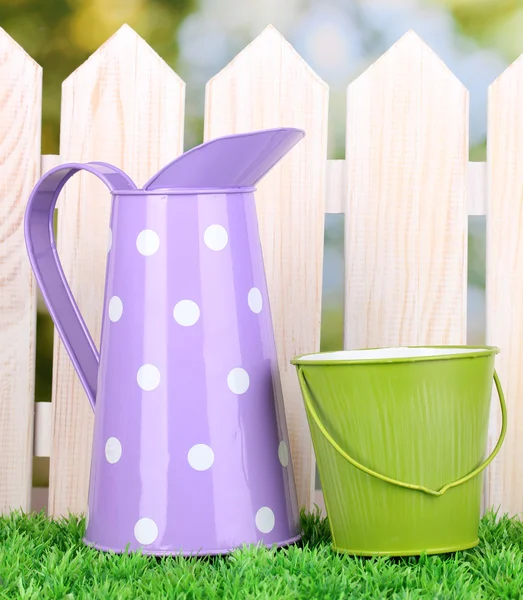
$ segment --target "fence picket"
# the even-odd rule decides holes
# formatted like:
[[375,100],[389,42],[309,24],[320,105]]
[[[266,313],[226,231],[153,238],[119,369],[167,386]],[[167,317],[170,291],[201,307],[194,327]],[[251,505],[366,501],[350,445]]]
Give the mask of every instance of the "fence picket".
[[[487,319],[487,342],[500,347],[501,352],[496,361],[498,370],[506,395],[508,415],[508,427],[504,446],[487,471],[485,481],[485,507],[500,508],[500,513],[521,514],[523,510],[523,474],[520,461],[523,450],[523,438],[520,433],[523,420],[523,405],[521,398],[523,391],[523,234],[522,197],[523,183],[523,121],[521,117],[523,98],[523,57],[519,57],[489,88],[487,167],[489,186],[487,197],[487,270],[486,293]],[[490,450],[496,442],[500,427],[500,414],[495,395],[492,404],[488,446]]]
[[348,87],[346,159],[348,189],[345,246],[346,259],[345,292],[345,348],[399,345],[455,344],[466,343],[468,112],[468,92],[414,32],[409,32]]
[[308,508],[312,507],[314,484],[314,454],[294,367],[289,362],[293,355],[319,350],[320,332],[325,198],[325,182],[327,135],[328,87],[310,68],[275,28],[269,26],[226,67],[208,82],[206,91],[205,138],[209,139],[227,134],[280,126],[293,126],[303,128],[308,134],[260,184],[256,196],[258,216],[278,354],[279,371],[282,383],[299,504]]
[[343,214],[346,207],[346,200],[347,184],[346,180],[347,170],[346,165],[344,160],[328,160],[326,172],[326,213],[331,214]]
[[[62,161],[106,161],[124,169],[140,186],[165,163],[182,153],[185,84],[143,40],[129,26],[123,26],[63,83],[60,155]],[[101,329],[101,313],[106,259],[110,201],[109,193],[100,182],[89,176],[77,175],[66,186],[58,213],[58,251],[72,290],[94,340],[98,343]],[[53,377],[54,431],[50,471],[49,513],[56,517],[70,511],[78,513],[86,510],[92,437],[93,415],[83,389],[61,342],[55,335],[54,373]]]
[[485,162],[469,162],[468,169],[468,199],[467,203],[469,216],[486,216],[487,178],[487,170]]
[[10,36],[0,27],[0,335],[2,342],[0,346],[0,470],[0,514],[15,509],[30,510],[32,475],[34,391],[35,371],[36,301],[36,288],[25,248],[23,222],[26,203],[31,190],[40,174],[40,150],[42,70]]

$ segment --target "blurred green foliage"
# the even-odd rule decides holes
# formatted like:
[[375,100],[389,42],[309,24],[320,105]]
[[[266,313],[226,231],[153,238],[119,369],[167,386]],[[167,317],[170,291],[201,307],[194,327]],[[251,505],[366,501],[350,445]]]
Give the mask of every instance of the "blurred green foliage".
[[57,154],[59,146],[61,83],[126,22],[171,66],[175,66],[178,54],[177,30],[180,23],[194,8],[195,0],[0,0],[0,26],[16,40],[35,61],[43,67],[43,109],[42,154]]
[[[0,0],[0,24],[43,68],[43,109],[42,154],[53,154],[59,152],[60,110],[61,83],[126,22],[173,68],[177,69],[178,49],[177,33],[180,24],[187,15],[197,9],[197,0]],[[485,47],[493,47],[509,61],[515,60],[523,50],[523,0],[419,0],[420,3],[445,5],[453,16],[457,30]],[[39,401],[50,400],[53,328],[51,320],[45,311],[40,311],[37,326],[36,396]],[[336,350],[343,346],[343,289],[340,283],[340,289],[326,297],[323,304],[321,350]],[[483,290],[485,285],[485,255],[484,218],[471,222],[469,241],[469,283]],[[326,229],[325,246],[343,254],[343,220],[339,220]],[[190,140],[190,146],[201,142],[202,118],[189,112],[186,116],[186,139]],[[485,160],[485,142],[471,148],[470,160]],[[343,273],[337,273],[337,280],[343,281]]]
[[473,39],[484,47],[496,48],[509,62],[514,62],[523,51],[523,37],[521,33],[523,29],[523,2],[519,0],[432,0],[434,4],[446,5],[453,16],[459,32]]

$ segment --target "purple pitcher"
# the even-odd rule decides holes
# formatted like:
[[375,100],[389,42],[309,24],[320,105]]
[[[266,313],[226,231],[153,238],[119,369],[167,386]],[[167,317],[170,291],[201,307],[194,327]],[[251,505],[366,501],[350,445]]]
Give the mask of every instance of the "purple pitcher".
[[[284,128],[223,137],[194,148],[160,170],[141,190],[119,168],[100,162],[64,164],[49,171],[38,182],[29,199],[25,220],[25,236],[30,262],[52,318],[95,412],[95,422],[85,543],[99,549],[120,552],[141,549],[146,554],[222,554],[244,544],[287,545],[300,539],[299,517],[254,198],[255,185],[305,134],[298,129]],[[53,213],[57,198],[67,179],[83,169],[103,180],[112,193],[112,202],[100,355],[75,302],[58,258],[53,231]]]

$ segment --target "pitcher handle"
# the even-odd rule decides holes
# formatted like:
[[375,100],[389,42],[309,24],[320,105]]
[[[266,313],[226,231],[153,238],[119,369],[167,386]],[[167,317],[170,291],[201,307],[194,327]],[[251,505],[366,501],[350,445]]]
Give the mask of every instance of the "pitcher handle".
[[441,496],[447,491],[452,488],[460,485],[473,478],[486,468],[498,453],[502,445],[506,432],[507,425],[506,406],[504,395],[499,378],[495,370],[493,376],[501,407],[502,421],[502,425],[500,435],[497,443],[491,454],[482,464],[466,475],[452,482],[448,483],[438,490],[433,489],[420,485],[408,483],[389,477],[371,469],[360,463],[353,458],[341,448],[329,433],[323,424],[315,409],[311,398],[310,389],[301,368],[298,366],[298,374],[307,410],[315,423],[331,446],[346,460],[355,467],[361,471],[378,479],[403,488],[420,491],[433,496]]
[[66,182],[76,173],[83,170],[93,174],[103,181],[110,191],[136,189],[134,182],[121,170],[109,164],[98,162],[88,163],[67,163],[51,169],[39,179],[29,198],[25,214],[24,230],[26,246],[30,262],[45,302],[50,314],[94,410],[96,401],[96,396],[99,354],[76,303],[66,279],[56,248],[53,224],[54,209],[59,195]]

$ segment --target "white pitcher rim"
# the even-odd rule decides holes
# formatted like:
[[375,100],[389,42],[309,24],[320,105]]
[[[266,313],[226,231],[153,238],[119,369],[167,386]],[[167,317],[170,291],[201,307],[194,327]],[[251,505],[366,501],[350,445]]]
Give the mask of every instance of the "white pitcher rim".
[[407,362],[433,360],[441,360],[459,358],[470,358],[476,356],[484,356],[499,353],[499,348],[492,346],[399,346],[395,347],[374,348],[319,352],[298,356],[291,360],[291,364],[345,364],[379,362]]

